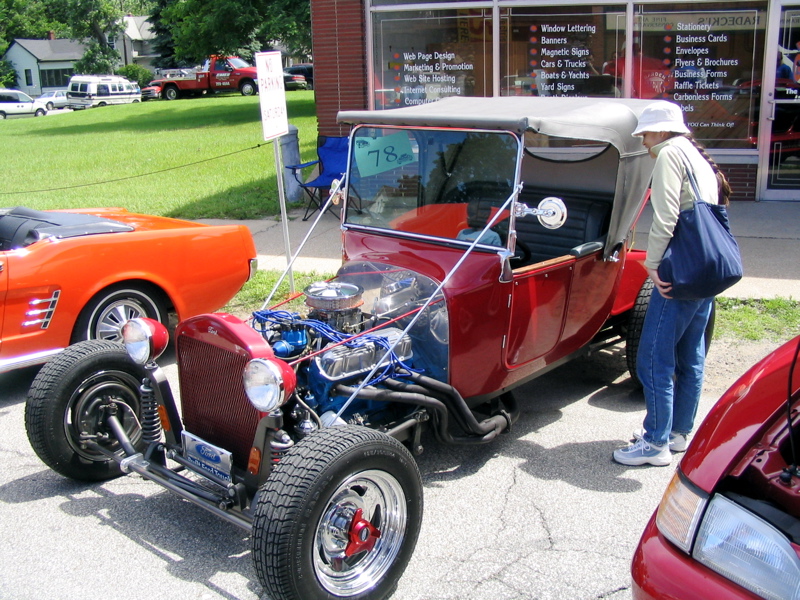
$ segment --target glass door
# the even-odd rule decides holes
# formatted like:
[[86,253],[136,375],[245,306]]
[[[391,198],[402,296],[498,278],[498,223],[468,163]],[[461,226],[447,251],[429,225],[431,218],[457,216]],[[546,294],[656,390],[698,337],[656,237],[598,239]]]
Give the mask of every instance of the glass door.
[[765,200],[800,200],[800,119],[800,2],[786,2],[781,3],[780,11],[772,11],[767,37],[768,43],[765,52],[765,65],[775,65],[774,71],[766,67],[762,84],[767,93],[762,94],[761,109],[762,118],[759,129],[759,198]]

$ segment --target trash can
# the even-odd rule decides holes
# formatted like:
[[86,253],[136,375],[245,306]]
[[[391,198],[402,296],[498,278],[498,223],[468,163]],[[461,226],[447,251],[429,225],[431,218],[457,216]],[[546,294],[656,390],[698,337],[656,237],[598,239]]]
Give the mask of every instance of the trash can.
[[284,167],[283,179],[284,183],[284,192],[287,203],[292,203],[301,202],[304,192],[293,175],[291,170],[285,168],[285,165],[296,165],[301,163],[299,149],[298,128],[290,123],[288,133],[279,138],[282,160]]

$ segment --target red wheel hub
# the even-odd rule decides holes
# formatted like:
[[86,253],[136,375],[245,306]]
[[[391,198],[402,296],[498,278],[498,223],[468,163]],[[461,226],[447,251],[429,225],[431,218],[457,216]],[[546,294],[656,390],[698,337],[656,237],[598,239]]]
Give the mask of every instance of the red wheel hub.
[[381,534],[380,530],[373,526],[370,522],[363,518],[363,510],[359,508],[354,514],[348,534],[349,542],[345,550],[345,556],[350,557],[358,553],[372,550]]

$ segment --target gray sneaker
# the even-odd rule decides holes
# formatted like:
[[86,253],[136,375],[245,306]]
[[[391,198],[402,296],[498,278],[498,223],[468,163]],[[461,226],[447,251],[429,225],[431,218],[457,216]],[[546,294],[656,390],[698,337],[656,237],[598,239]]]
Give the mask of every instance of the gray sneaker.
[[613,454],[613,459],[620,464],[632,466],[638,466],[646,464],[657,466],[668,466],[671,462],[672,457],[667,445],[662,446],[658,446],[648,443],[644,439],[640,438],[627,447],[615,450]]
[[[681,453],[686,451],[688,444],[688,436],[675,432],[671,432],[669,436],[669,450],[677,453]],[[642,439],[644,434],[644,429],[642,428],[634,430],[632,442],[634,442],[639,439]]]

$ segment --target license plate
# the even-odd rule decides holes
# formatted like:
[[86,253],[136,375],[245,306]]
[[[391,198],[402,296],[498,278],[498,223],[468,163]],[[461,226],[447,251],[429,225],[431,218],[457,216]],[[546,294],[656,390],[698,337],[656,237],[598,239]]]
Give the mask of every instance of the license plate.
[[208,473],[225,482],[231,482],[232,453],[207,442],[201,438],[182,430],[182,439],[185,459],[201,471]]

